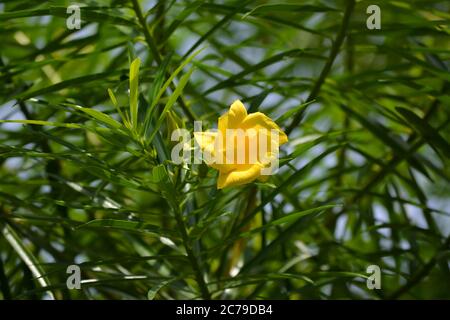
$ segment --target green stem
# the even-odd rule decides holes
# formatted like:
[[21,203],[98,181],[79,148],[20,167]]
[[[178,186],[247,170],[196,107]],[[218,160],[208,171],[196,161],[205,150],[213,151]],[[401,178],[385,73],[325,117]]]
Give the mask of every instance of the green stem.
[[[132,0],[133,8],[140,23],[147,43],[152,53],[154,58],[158,65],[162,64],[162,60],[157,46],[148,28],[140,6],[138,0]],[[182,108],[184,112],[191,122],[195,121],[196,118],[192,111],[189,109],[181,96],[179,96],[177,100]],[[172,91],[175,91],[175,85],[171,82],[170,87]]]
[[447,238],[443,245],[429,261],[429,262],[424,265],[421,269],[412,276],[406,284],[391,294],[388,298],[388,300],[392,300],[397,299],[403,295],[408,292],[415,286],[421,282],[432,270],[442,257],[442,253],[447,250],[450,243],[450,237]]
[[187,233],[186,228],[181,212],[176,208],[174,208],[174,213],[178,228],[181,234],[184,247],[185,247],[186,253],[193,269],[196,279],[202,295],[203,299],[207,300],[211,299],[211,296],[203,276],[199,262],[198,258],[195,254],[192,248],[191,242]]
[[[310,102],[316,99],[325,80],[329,73],[342,44],[345,38],[349,24],[351,14],[353,10],[355,4],[355,0],[348,0],[348,3],[344,15],[342,24],[337,36],[332,46],[331,50],[330,55],[319,77],[307,99],[306,103]],[[307,107],[303,108],[295,115],[293,120],[286,130],[285,132],[289,135],[294,128],[298,126],[302,119],[305,111]]]
[[152,53],[154,58],[158,65],[162,62],[158,49],[154,41],[152,36],[149,31],[144,17],[142,11],[138,2],[138,0],[132,0],[133,8],[137,16],[140,23],[147,43]]
[[3,262],[1,256],[0,258],[0,289],[3,295],[3,299],[6,300],[11,300],[12,298],[11,292],[7,276],[6,275],[6,271],[3,265]]

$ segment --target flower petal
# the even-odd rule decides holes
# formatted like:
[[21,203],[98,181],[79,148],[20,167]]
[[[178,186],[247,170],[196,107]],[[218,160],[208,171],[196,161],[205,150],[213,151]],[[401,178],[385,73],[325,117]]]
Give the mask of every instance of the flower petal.
[[226,133],[226,129],[228,128],[228,112],[223,115],[219,117],[218,122],[218,129],[222,134],[223,138],[224,137]]
[[230,109],[228,113],[228,128],[238,128],[242,122],[247,116],[247,111],[245,107],[241,101],[236,99],[230,107]]
[[221,189],[226,187],[239,185],[249,183],[257,179],[261,174],[262,166],[258,163],[251,165],[239,165],[239,169],[234,170],[227,173],[220,171],[219,176],[217,183],[217,188]]
[[[215,161],[209,165],[219,171],[219,177],[217,183],[219,189],[230,186],[234,186],[249,183],[257,179],[262,181],[266,181],[268,177],[262,175],[263,169],[272,167],[272,160],[277,160],[278,156],[278,150],[280,145],[285,143],[289,140],[286,135],[275,122],[261,112],[251,114],[247,114],[247,111],[241,101],[237,100],[230,106],[230,110],[218,119],[218,133],[214,140],[215,144],[213,148],[215,157]],[[235,159],[232,163],[226,163],[227,156]],[[228,146],[227,139],[233,139],[234,143]],[[237,143],[241,136],[245,139],[244,143]],[[257,160],[250,153],[258,153]],[[242,153],[244,147],[245,161],[242,160]],[[228,137],[227,135],[228,128],[233,130]],[[237,163],[238,158],[242,161],[245,163]],[[240,129],[245,131],[235,131]]]
[[287,142],[288,140],[287,136],[274,121],[264,114],[260,112],[256,112],[248,115],[244,120],[240,126],[245,129],[253,128],[257,130],[263,128],[269,130],[273,129],[278,131],[279,139],[279,144],[281,145]]

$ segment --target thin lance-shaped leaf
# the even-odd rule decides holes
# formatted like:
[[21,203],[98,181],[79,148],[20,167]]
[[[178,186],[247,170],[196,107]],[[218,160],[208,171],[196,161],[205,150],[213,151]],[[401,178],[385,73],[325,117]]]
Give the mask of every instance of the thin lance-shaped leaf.
[[326,205],[310,209],[297,212],[295,212],[288,214],[283,217],[267,223],[263,226],[240,234],[240,237],[246,237],[258,232],[262,231],[270,227],[294,221],[304,216],[316,213],[320,213],[326,210],[337,206],[342,206],[339,204],[334,204],[332,205]]
[[251,0],[246,0],[241,2],[240,2],[226,15],[209,30],[194,43],[188,51],[184,54],[183,58],[188,56],[203,42],[215,32],[218,30],[225,24],[235,16],[235,14],[239,12],[241,8],[248,4]]
[[334,152],[342,146],[340,145],[332,146],[312,160],[307,164],[298,170],[285,180],[273,191],[254,209],[240,222],[239,228],[241,228],[251,221],[252,217],[264,207],[268,203],[273,199],[280,193],[289,186],[292,186],[292,183],[294,183],[304,174],[310,170],[320,161],[328,155]]
[[134,60],[138,58],[136,51],[134,47],[134,45],[131,41],[127,41],[128,57],[129,64],[131,68],[131,66],[134,61]]
[[278,273],[252,274],[248,274],[240,276],[235,276],[231,278],[221,279],[217,281],[212,281],[209,283],[219,283],[225,288],[237,288],[242,286],[246,286],[254,284],[263,283],[265,284],[269,281],[276,281],[288,279],[293,279],[302,280],[309,284],[314,284],[314,281],[308,277],[302,274],[288,273],[280,272]]
[[140,59],[136,58],[131,64],[129,74],[130,97],[130,105],[131,123],[134,129],[136,129],[138,124],[138,106],[139,86],[138,88],[139,82],[139,75]]
[[163,281],[156,285],[151,288],[150,289],[147,294],[148,301],[149,300],[153,300],[160,289],[161,289],[167,285],[177,279],[170,279],[172,280],[167,280]]
[[108,89],[108,93],[112,102],[114,106],[118,106],[118,103],[116,98],[113,92],[109,87]]
[[[319,35],[323,37],[329,37],[322,32],[309,28],[305,27],[304,24],[295,22],[290,19],[285,19],[277,17],[270,15],[262,15],[257,17],[260,19],[270,21],[283,26],[287,26],[302,30],[312,34]],[[214,13],[221,12],[227,12],[236,10],[236,7],[232,6],[214,3],[208,3],[206,2],[202,4],[202,8]],[[249,8],[242,7],[236,12],[244,14],[249,11]]]
[[[388,129],[378,122],[357,112],[351,108],[341,103],[341,108],[347,113],[355,119],[363,126],[367,129],[376,137],[390,147],[391,147],[395,154],[403,154],[408,153],[410,148],[407,143],[402,140],[398,137],[393,135]],[[416,155],[412,155],[412,157],[407,159],[411,165],[425,175],[428,179],[432,180],[430,176]]]
[[153,127],[153,131],[148,140],[148,143],[151,143],[155,135],[162,123],[167,113],[172,107],[182,92],[188,81],[193,71],[192,67],[186,74],[182,76],[178,85],[173,93],[170,97],[164,108],[162,113],[159,118],[154,128]]
[[158,236],[171,237],[175,236],[175,233],[168,230],[163,230],[158,226],[143,222],[137,221],[133,221],[113,219],[97,219],[88,222],[77,227],[77,229],[90,227],[107,228],[129,231],[141,232],[154,234]]
[[157,99],[159,93],[162,86],[164,82],[165,74],[166,76],[168,67],[173,55],[173,53],[169,53],[164,59],[158,69],[151,87],[151,89],[149,92],[149,100],[151,104],[156,99]]
[[18,123],[35,125],[50,126],[58,127],[75,128],[84,128],[84,126],[74,123],[67,123],[55,122],[39,120],[0,120],[0,123]]
[[279,3],[274,4],[270,4],[262,5],[258,6],[249,12],[245,14],[242,18],[243,19],[247,18],[250,15],[255,15],[271,13],[276,12],[290,12],[288,13],[297,12],[321,12],[334,11],[338,11],[338,10],[330,7],[313,5],[301,5],[297,4]]
[[154,108],[161,98],[164,93],[170,85],[175,78],[189,62],[203,50],[203,48],[198,50],[182,62],[180,66],[171,74],[169,78],[163,85],[159,90],[158,92],[151,103],[149,110],[149,113],[152,114]]
[[254,65],[253,65],[246,69],[217,84],[209,89],[206,90],[204,94],[207,94],[234,84],[236,80],[240,79],[249,74],[256,71],[266,67],[272,64],[280,62],[283,58],[288,57],[298,57],[303,55],[307,55],[309,57],[313,57],[318,58],[318,56],[313,55],[305,53],[304,54],[304,50],[298,49],[292,49],[294,50],[289,50],[275,55]]
[[156,131],[156,133],[153,141],[152,142],[157,152],[158,160],[159,158],[160,163],[162,163],[165,161],[170,159],[170,153],[159,131]]
[[[50,287],[50,283],[45,276],[45,272],[42,268],[38,260],[32,253],[23,243],[23,242],[14,230],[6,223],[2,228],[2,233],[6,239],[10,244],[22,260],[27,266],[42,288]],[[51,291],[47,291],[51,299],[55,299]]]
[[414,130],[418,132],[424,139],[426,141],[439,150],[449,158],[450,158],[450,144],[428,123],[422,119],[413,112],[405,108],[397,107],[396,110],[412,125]]
[[312,100],[305,103],[303,103],[289,110],[281,116],[275,121],[278,123],[282,123],[286,120],[290,118],[302,109],[311,104],[315,102],[315,100]]
[[[343,20],[338,33],[335,39],[331,48],[330,54],[317,80],[312,88],[310,93],[306,101],[308,102],[317,98],[324,83],[330,72],[336,58],[340,50],[340,48],[346,36],[348,27],[350,22],[350,18],[354,8],[355,4],[355,0],[347,0],[346,3],[346,8],[344,14]],[[302,120],[305,112],[306,108],[302,108],[298,113],[296,113],[292,121],[285,131],[288,136]]]
[[[83,12],[81,15],[81,19],[88,22],[93,22],[106,23],[114,25],[119,25],[136,27],[137,23],[131,19],[127,19],[121,16],[116,15],[106,12],[105,7],[91,7],[82,7]],[[63,7],[51,6],[50,9],[50,14],[54,16],[66,18],[67,16],[67,8]],[[97,10],[101,10],[103,12],[95,11]]]
[[170,61],[172,60],[173,52],[170,52],[164,59],[159,67],[151,86],[148,97],[151,105],[152,105],[154,100],[158,98],[158,94],[164,82],[165,75],[167,74],[167,70],[169,66]]
[[193,3],[192,3],[181,11],[179,15],[173,19],[173,21],[167,28],[164,33],[165,39],[166,42],[169,39],[171,34],[176,31],[179,26],[193,13],[197,11],[200,6],[201,6],[203,1],[197,1]]
[[250,106],[248,110],[248,113],[252,113],[258,111],[259,108],[262,103],[270,93],[272,91],[270,90],[266,90],[264,91],[263,91],[259,94],[255,96],[251,99]]
[[109,87],[108,89],[108,93],[113,104],[117,110],[122,120],[126,127],[130,129],[131,127],[130,122],[126,113],[123,113],[112,90]]
[[105,78],[110,76],[117,75],[123,72],[119,70],[115,70],[117,71],[105,72],[99,73],[75,78],[63,81],[47,87],[40,89],[25,92],[15,97],[19,100],[24,100],[41,95],[58,91],[70,87],[75,87],[85,84],[89,82],[98,81],[105,81]]
[[284,243],[295,233],[297,234],[307,228],[308,225],[312,222],[314,217],[310,215],[305,215],[307,216],[301,217],[288,227],[275,239],[267,246],[256,254],[254,257],[242,266],[239,273],[241,274],[245,274],[255,265],[262,263],[267,256],[276,252],[276,248]]
[[50,10],[48,9],[36,9],[32,10],[22,10],[11,12],[5,12],[0,14],[0,21],[6,21],[11,19],[15,19],[27,17],[33,17],[50,15]]
[[381,46],[381,45],[377,47],[381,50],[389,52],[401,56],[403,60],[404,59],[408,60],[416,65],[419,65],[423,67],[435,75],[441,78],[445,81],[450,81],[450,76],[448,71],[447,70],[443,70],[433,64],[428,62],[429,61],[424,61],[412,55],[404,50],[400,50],[396,48],[392,47],[389,47],[385,45]]
[[141,131],[141,135],[146,136],[151,125],[152,118],[157,102],[159,92],[163,84],[166,73],[167,75],[167,70],[173,54],[169,53],[164,59],[158,69],[153,82],[149,91],[149,97],[148,101],[150,102],[150,107],[146,108],[146,112],[144,121],[144,125],[140,128],[143,129],[143,135]]
[[83,194],[86,195],[91,198],[93,202],[99,205],[103,208],[108,209],[115,209],[119,210],[121,206],[119,206],[121,205],[109,197],[98,193],[95,193],[77,183],[76,182],[67,180],[61,177],[55,177],[62,183],[67,184],[67,186],[78,192]]
[[72,104],[64,103],[62,105],[66,105],[81,111],[85,113],[91,117],[113,128],[118,129],[122,128],[122,124],[121,124],[117,121],[108,115],[100,111],[91,108],[87,108]]

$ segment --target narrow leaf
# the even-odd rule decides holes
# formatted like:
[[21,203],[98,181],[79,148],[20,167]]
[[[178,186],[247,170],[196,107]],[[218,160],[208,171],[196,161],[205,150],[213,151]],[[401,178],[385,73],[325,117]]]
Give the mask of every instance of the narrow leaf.
[[139,81],[139,75],[140,59],[136,58],[131,64],[129,75],[130,97],[130,106],[131,122],[133,127],[137,129],[138,109],[138,105],[139,87],[138,89]]

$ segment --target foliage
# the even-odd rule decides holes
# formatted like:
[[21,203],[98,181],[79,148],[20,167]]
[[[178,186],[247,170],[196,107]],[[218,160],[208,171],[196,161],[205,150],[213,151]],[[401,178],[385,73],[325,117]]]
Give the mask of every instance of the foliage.
[[[450,224],[449,119],[449,2],[438,0],[359,1],[347,0],[276,1],[129,1],[99,0],[83,1],[81,30],[68,30],[66,23],[68,1],[13,0],[1,3],[0,18],[0,230],[0,297],[7,299],[143,299],[248,298],[253,299],[450,298],[449,245]],[[289,133],[289,143],[282,148],[279,172],[267,181],[216,190],[217,172],[201,164],[175,164],[169,159],[173,145],[170,134],[175,127],[194,131],[194,120],[203,120],[204,129],[212,128],[235,99],[241,99],[252,112],[263,111]],[[82,290],[66,289],[67,266],[78,263],[82,272]],[[379,265],[382,271],[381,290],[368,290],[366,283],[368,265]],[[368,30],[366,7],[376,3],[381,9],[381,30]]]

